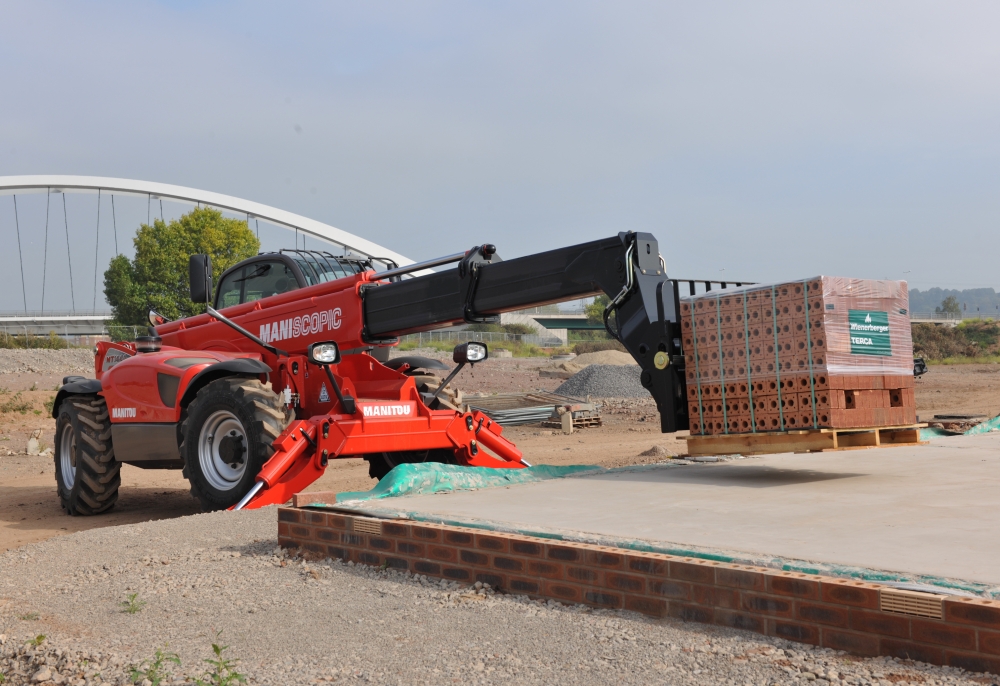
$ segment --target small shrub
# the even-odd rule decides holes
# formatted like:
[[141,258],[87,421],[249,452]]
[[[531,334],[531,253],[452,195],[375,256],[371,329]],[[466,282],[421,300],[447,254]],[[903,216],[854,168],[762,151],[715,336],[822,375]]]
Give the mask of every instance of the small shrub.
[[[236,667],[239,661],[225,658],[223,654],[230,646],[222,646],[218,643],[213,643],[212,648],[215,658],[203,660],[212,667],[204,673],[202,678],[196,680],[197,686],[233,686],[238,683],[245,683],[246,676],[236,671]],[[217,633],[216,640],[220,639],[222,631]]]
[[38,647],[42,645],[45,641],[47,637],[46,635],[41,635],[41,634],[34,637],[33,639],[29,639],[28,643],[34,647]]
[[54,407],[54,403],[57,396],[53,396],[44,402],[44,407],[45,411],[48,415],[52,414]]
[[181,666],[181,661],[177,653],[165,652],[161,649],[157,649],[152,660],[144,660],[141,664],[130,667],[129,679],[134,683],[148,680],[154,686],[158,686],[171,675],[169,664]]
[[5,413],[18,412],[22,415],[33,409],[33,405],[31,401],[24,399],[20,391],[0,404],[0,412]]
[[39,615],[37,612],[23,614],[18,616],[18,619],[22,621],[34,621],[39,619]]
[[127,600],[120,602],[124,613],[135,614],[141,611],[147,604],[147,602],[138,599],[138,593],[132,593],[127,596]]

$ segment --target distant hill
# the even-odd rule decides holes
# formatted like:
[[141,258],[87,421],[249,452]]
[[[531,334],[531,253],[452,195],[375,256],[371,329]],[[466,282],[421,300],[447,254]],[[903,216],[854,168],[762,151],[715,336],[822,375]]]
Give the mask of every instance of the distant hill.
[[988,313],[996,315],[1000,306],[1000,295],[992,288],[986,288],[959,290],[932,288],[925,291],[914,289],[909,291],[910,312],[925,313],[934,312],[944,299],[950,296],[955,296],[961,304],[965,306],[964,313],[968,316],[975,316],[977,306],[984,315]]

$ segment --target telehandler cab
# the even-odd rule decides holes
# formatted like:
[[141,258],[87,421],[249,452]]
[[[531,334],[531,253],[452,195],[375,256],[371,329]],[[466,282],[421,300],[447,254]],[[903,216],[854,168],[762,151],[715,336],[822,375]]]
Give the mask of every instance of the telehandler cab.
[[[368,460],[371,477],[382,478],[397,464],[430,461],[483,467],[520,468],[528,465],[515,445],[502,436],[502,428],[483,413],[441,408],[436,395],[420,392],[413,375],[434,363],[420,358],[387,358],[401,335],[471,322],[498,322],[499,313],[604,293],[612,299],[603,316],[609,333],[622,342],[642,368],[642,382],[656,400],[664,433],[688,428],[679,322],[678,281],[668,280],[655,238],[650,234],[627,232],[609,238],[502,262],[490,244],[438,259],[376,272],[370,262],[305,251],[262,254],[225,271],[213,298],[209,256],[193,255],[190,261],[191,299],[206,304],[207,313],[171,322],[151,311],[149,334],[130,342],[100,342],[95,349],[95,379],[67,376],[54,401],[56,481],[62,506],[71,515],[107,512],[116,502],[122,464],[158,469],[181,469],[204,509],[256,507],[285,502],[321,476],[330,460],[357,457]],[[455,374],[462,366],[487,360],[488,350],[482,343],[463,343],[454,349]],[[416,276],[412,273],[452,263],[458,267]]]

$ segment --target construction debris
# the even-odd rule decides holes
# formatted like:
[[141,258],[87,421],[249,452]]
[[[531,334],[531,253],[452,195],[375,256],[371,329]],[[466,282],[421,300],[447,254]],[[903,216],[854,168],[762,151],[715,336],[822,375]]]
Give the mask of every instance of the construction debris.
[[555,393],[578,397],[649,398],[649,391],[643,387],[640,381],[641,370],[638,365],[626,366],[622,365],[592,364],[576,374],[557,388]]
[[600,406],[586,400],[550,393],[539,392],[524,394],[500,394],[488,396],[465,396],[464,400],[467,410],[480,410],[502,426],[511,426],[542,423],[546,427],[563,428],[563,416],[568,414],[573,428],[601,425]]

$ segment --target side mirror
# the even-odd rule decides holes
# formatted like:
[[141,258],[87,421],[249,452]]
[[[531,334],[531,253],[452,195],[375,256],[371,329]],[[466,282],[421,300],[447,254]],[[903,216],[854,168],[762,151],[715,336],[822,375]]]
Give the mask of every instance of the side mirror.
[[170,322],[171,320],[155,311],[151,309],[148,312],[148,320],[149,324],[153,327],[165,324]]
[[468,364],[473,364],[488,359],[488,351],[487,347],[484,343],[474,342],[466,342],[458,345],[454,348],[453,357],[454,362],[461,365]]
[[339,364],[341,357],[338,344],[331,341],[329,342],[318,342],[309,345],[307,349],[307,358],[312,364],[322,365]]
[[190,299],[196,303],[208,303],[211,298],[211,278],[212,272],[210,256],[206,254],[190,255],[189,263]]

